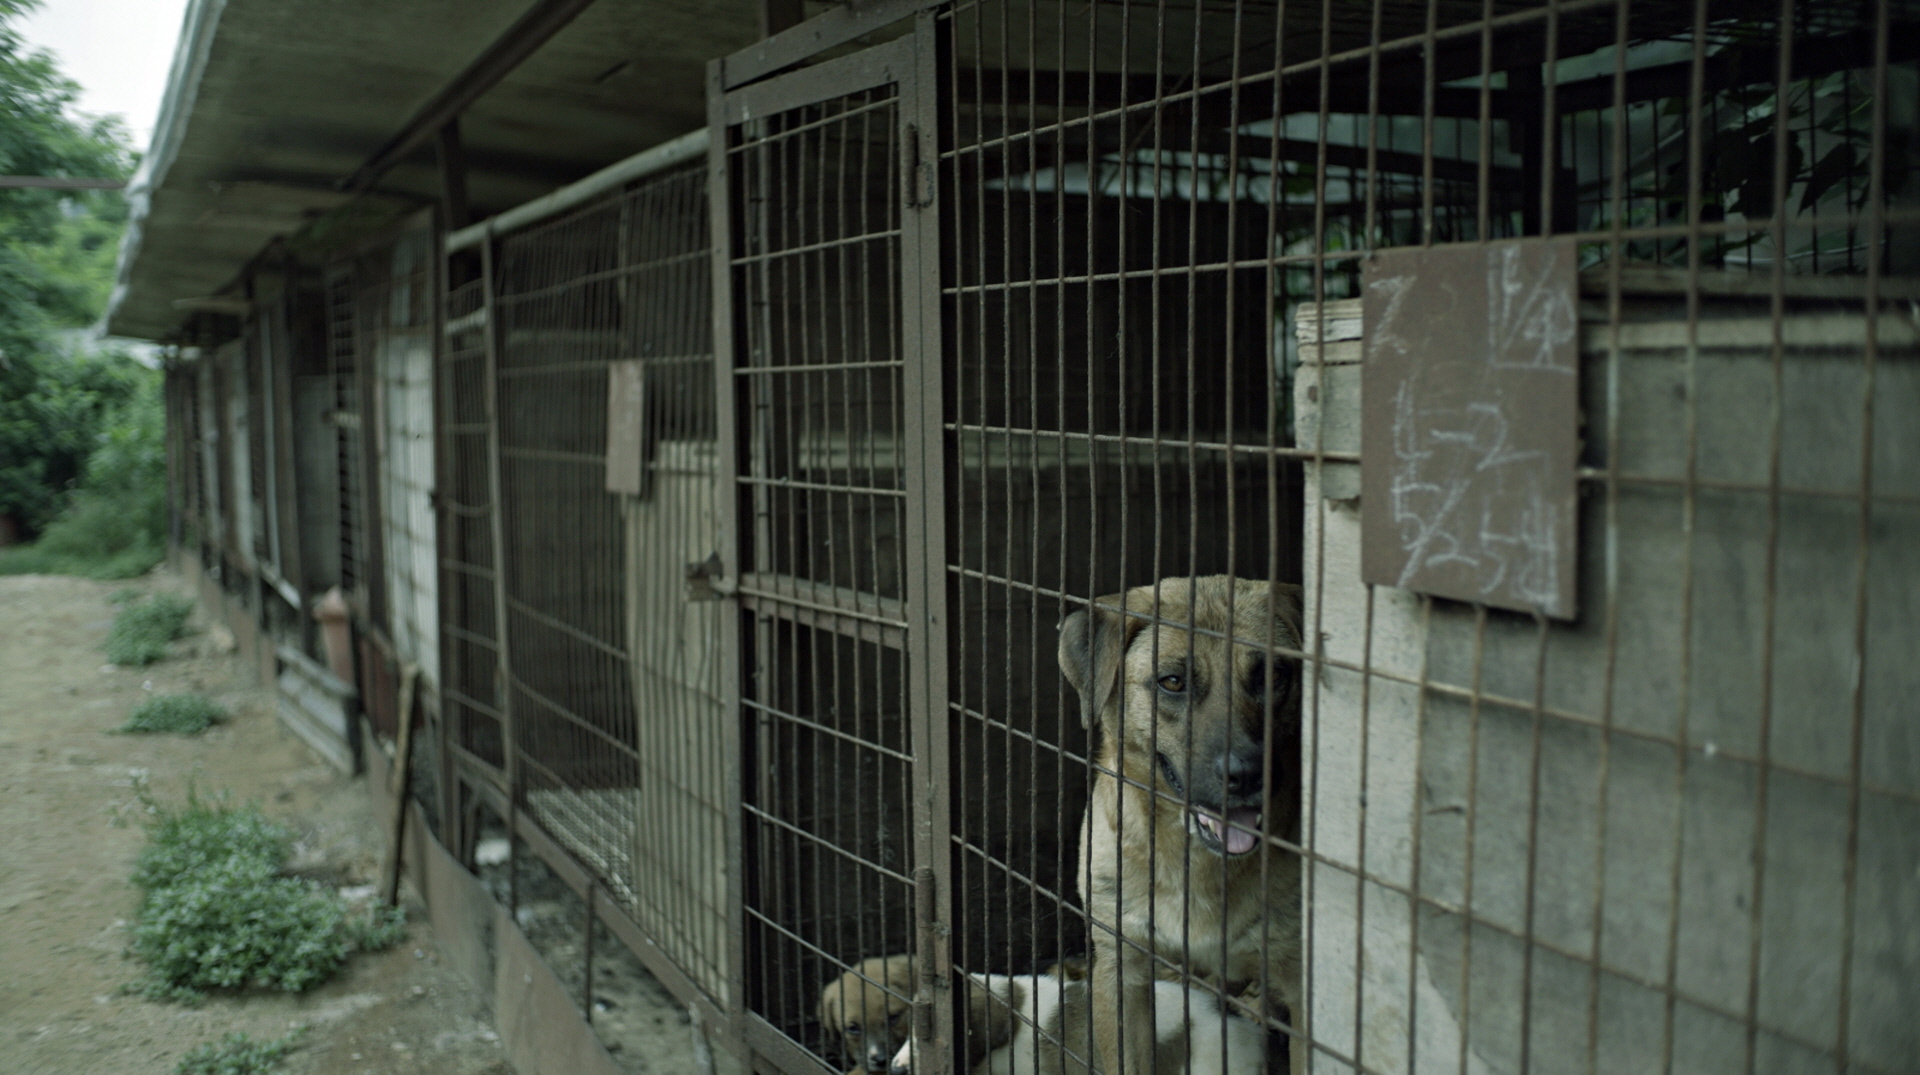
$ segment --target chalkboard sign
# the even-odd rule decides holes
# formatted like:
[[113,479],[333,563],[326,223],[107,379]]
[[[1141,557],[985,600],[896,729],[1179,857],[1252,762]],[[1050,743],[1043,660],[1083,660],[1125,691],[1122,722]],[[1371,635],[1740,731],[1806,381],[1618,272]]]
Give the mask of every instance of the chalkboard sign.
[[1364,269],[1362,391],[1362,576],[1368,582],[1561,618],[1575,615],[1578,335],[1576,249],[1568,240],[1531,240],[1384,251],[1374,256]]

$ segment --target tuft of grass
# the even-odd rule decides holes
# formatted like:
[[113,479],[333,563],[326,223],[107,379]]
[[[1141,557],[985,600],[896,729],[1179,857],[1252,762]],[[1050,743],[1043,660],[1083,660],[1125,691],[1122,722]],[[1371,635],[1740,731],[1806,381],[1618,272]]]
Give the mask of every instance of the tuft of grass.
[[347,920],[348,938],[356,950],[369,952],[387,950],[406,938],[406,913],[403,907],[386,907],[375,903],[362,914],[352,915]]
[[188,1052],[175,1068],[175,1075],[269,1075],[279,1060],[295,1047],[304,1035],[306,1029],[301,1026],[282,1038],[256,1042],[242,1032],[230,1033],[218,1041],[204,1044]]
[[163,593],[146,600],[126,604],[116,616],[109,631],[105,647],[107,657],[112,663],[131,666],[143,666],[165,658],[169,652],[171,642],[182,634],[193,607],[192,600],[176,595]]
[[221,707],[203,695],[189,693],[151,696],[138,704],[118,731],[126,733],[171,733],[187,735],[196,734],[226,719],[227,714]]
[[131,987],[149,998],[196,1002],[208,991],[259,987],[300,993],[330,979],[352,950],[369,950],[394,944],[404,932],[391,912],[356,917],[336,892],[283,873],[292,834],[265,818],[256,805],[233,807],[225,797],[208,802],[190,790],[185,807],[170,811],[146,799],[153,816],[146,845],[136,862],[132,882],[144,890],[133,932],[132,953],[148,965],[146,976]]

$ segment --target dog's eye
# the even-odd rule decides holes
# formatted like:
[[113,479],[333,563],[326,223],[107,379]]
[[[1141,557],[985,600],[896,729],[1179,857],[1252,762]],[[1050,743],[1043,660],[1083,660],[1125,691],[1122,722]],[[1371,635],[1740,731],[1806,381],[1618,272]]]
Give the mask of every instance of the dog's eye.
[[862,1036],[863,1030],[859,1024],[849,1024],[845,1030],[848,1037],[853,1038],[858,1038]]
[[1170,693],[1183,693],[1186,688],[1186,682],[1184,677],[1178,674],[1169,674],[1161,677],[1157,680],[1158,687]]

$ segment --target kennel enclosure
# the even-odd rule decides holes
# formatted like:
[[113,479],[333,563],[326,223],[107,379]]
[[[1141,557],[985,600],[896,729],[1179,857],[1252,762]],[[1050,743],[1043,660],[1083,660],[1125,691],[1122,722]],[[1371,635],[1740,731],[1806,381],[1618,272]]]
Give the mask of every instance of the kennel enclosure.
[[[820,987],[866,957],[911,951],[926,1072],[963,1067],[957,973],[1024,973],[1089,951],[1074,875],[1094,747],[1056,662],[1057,624],[1092,600],[1161,578],[1224,573],[1302,585],[1301,708],[1304,823],[1268,851],[1302,856],[1308,1005],[1268,1029],[1308,1038],[1313,1072],[1903,1071],[1918,1054],[1920,749],[1913,720],[1920,430],[1914,158],[1920,12],[1894,0],[1766,8],[1597,1],[1392,4],[887,2],[840,6],[705,64],[706,128],[486,221],[396,214],[345,244],[295,249],[254,271],[244,312],[201,318],[168,377],[179,547],[257,637],[262,668],[324,686],[307,601],[337,584],[355,614],[358,692],[374,744],[394,732],[399,683],[418,682],[414,793],[432,842],[513,916],[564,903],[572,942],[540,950],[580,1018],[618,1034],[594,1000],[635,962],[691,1008],[715,1047],[764,1072],[845,1070],[835,1036],[817,1022]],[[1561,387],[1559,413],[1532,387],[1447,396],[1419,371],[1499,350],[1383,317],[1383,277],[1461,293],[1446,310],[1506,345],[1560,341],[1535,374]],[[1560,453],[1550,486],[1498,481],[1468,519],[1432,464],[1505,475],[1514,456]],[[1379,543],[1470,574],[1471,592],[1365,561]],[[1526,269],[1518,307],[1488,264],[1542,255],[1565,272]]]

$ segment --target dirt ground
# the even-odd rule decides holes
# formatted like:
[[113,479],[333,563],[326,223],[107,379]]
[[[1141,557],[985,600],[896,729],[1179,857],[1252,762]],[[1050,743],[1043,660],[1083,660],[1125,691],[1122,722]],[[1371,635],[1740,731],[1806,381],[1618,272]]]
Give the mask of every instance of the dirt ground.
[[[115,610],[108,598],[129,585],[42,576],[0,577],[0,1070],[15,1075],[172,1072],[185,1051],[234,1031],[270,1039],[301,1023],[310,1027],[302,1045],[281,1063],[288,1075],[511,1073],[488,1014],[489,1002],[442,962],[416,902],[409,939],[386,953],[356,955],[333,981],[304,995],[258,992],[213,997],[198,1007],[150,1001],[119,991],[141,971],[124,953],[137,894],[127,881],[144,836],[134,781],[144,778],[161,803],[181,802],[190,783],[204,792],[226,789],[298,832],[297,863],[323,869],[345,886],[368,883],[377,872],[382,839],[361,780],[345,778],[321,761],[275,719],[271,689],[255,685],[221,630],[208,631],[201,615],[173,658],[140,670],[107,665],[100,649]],[[110,735],[144,693],[207,693],[232,712],[232,720],[195,737]],[[616,1051],[628,1070],[678,1071],[690,1049],[683,1014],[661,991],[656,1010],[628,1013],[658,1030],[660,1049]],[[179,578],[158,571],[134,588],[186,592]]]

